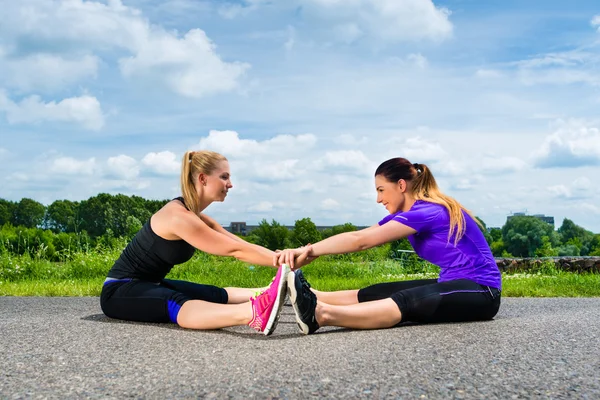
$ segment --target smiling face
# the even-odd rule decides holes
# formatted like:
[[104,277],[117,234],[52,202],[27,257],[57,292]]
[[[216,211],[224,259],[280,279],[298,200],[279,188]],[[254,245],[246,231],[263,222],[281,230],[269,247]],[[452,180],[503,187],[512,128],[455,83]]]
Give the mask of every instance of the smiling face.
[[375,178],[375,186],[377,193],[377,202],[382,204],[390,214],[396,213],[400,211],[406,211],[406,206],[412,206],[412,204],[408,205],[406,193],[407,184],[405,180],[401,179],[397,182],[391,182],[381,175],[377,175]]
[[229,189],[233,187],[230,178],[231,175],[228,161],[224,160],[217,163],[216,167],[210,175],[200,174],[199,180],[204,190],[204,196],[209,198],[212,201],[224,201]]

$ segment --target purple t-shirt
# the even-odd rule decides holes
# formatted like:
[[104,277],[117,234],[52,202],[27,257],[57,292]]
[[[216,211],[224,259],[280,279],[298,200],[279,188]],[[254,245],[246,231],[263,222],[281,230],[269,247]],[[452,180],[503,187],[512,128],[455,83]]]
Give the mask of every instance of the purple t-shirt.
[[450,225],[449,213],[444,206],[421,200],[417,200],[409,211],[390,214],[380,221],[379,225],[394,221],[399,222],[416,230],[416,234],[407,237],[418,256],[440,267],[439,282],[460,279],[469,279],[479,284],[501,289],[501,275],[490,249],[483,234],[474,219],[463,211],[466,225],[465,233],[455,247],[453,236],[448,241],[448,236]]

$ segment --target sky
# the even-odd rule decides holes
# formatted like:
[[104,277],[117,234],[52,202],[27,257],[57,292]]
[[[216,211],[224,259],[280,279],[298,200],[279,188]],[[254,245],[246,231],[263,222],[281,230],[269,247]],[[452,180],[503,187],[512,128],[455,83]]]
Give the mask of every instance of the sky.
[[377,204],[373,173],[384,160],[398,156],[429,166],[443,192],[457,199],[490,227],[503,227],[507,216],[517,212],[554,216],[557,229],[565,218],[595,233],[600,233],[600,5],[597,1],[359,0],[105,0],[0,0],[3,17],[0,26],[0,198],[15,201],[28,197],[47,205],[56,200],[82,201],[100,193],[135,195],[150,199],[168,199],[178,196],[181,159],[186,150],[208,149],[222,153],[230,162],[233,186],[225,202],[213,204],[205,211],[226,227],[235,220],[255,224],[264,219],[290,225],[307,216],[318,225],[373,225],[386,215],[384,206]]

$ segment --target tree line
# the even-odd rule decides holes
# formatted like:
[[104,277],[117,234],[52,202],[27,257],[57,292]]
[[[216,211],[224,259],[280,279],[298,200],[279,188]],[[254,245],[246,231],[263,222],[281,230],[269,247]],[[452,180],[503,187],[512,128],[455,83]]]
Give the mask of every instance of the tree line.
[[[112,248],[122,247],[143,225],[157,211],[170,200],[148,200],[138,196],[116,195],[102,193],[82,201],[58,200],[47,206],[26,197],[17,202],[0,199],[0,252],[19,254],[37,252],[52,260],[60,259],[60,253],[85,248],[92,248],[100,246]],[[502,228],[485,229],[485,223],[479,218],[484,234],[495,257],[600,256],[600,236],[584,229],[568,219],[564,219],[560,227],[555,230],[553,226],[533,216],[514,216],[508,220]],[[274,220],[269,223],[265,219],[244,239],[271,249],[279,249],[313,243],[338,233],[356,230],[356,226],[350,223],[343,224],[319,231],[310,218],[304,218],[296,221],[292,230]],[[410,243],[406,239],[390,244],[390,256],[394,257],[395,250],[411,250]]]

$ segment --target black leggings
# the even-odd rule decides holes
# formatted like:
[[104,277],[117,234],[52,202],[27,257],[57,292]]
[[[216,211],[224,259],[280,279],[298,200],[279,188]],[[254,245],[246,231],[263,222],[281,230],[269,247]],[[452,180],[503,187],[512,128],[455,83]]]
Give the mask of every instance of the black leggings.
[[377,284],[359,290],[358,295],[359,302],[363,302],[391,298],[398,306],[402,315],[402,322],[419,322],[424,323],[490,320],[496,315],[500,307],[501,297],[499,289],[481,285],[466,279],[439,282],[435,279],[404,281]]
[[100,300],[102,310],[106,316],[118,319],[143,322],[170,322],[177,323],[177,315],[182,305],[189,300],[202,300],[215,303],[227,304],[228,300],[228,295],[225,289],[214,286],[176,280],[165,279],[159,283],[155,283],[136,279],[122,279],[105,282],[102,289]]

